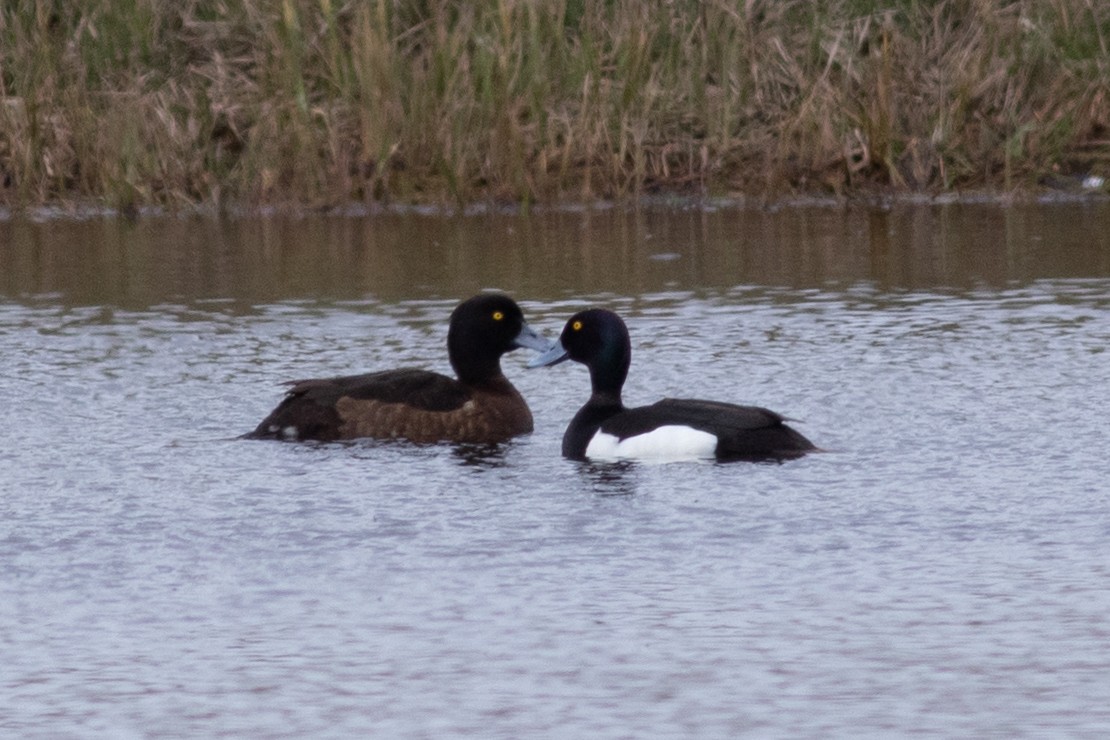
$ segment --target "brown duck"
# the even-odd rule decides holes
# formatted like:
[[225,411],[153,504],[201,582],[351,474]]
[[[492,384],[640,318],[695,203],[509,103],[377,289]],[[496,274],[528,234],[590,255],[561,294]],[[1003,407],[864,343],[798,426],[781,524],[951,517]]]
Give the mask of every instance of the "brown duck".
[[447,342],[449,359],[457,379],[422,369],[407,368],[333,378],[293,381],[285,399],[246,438],[296,441],[307,440],[329,441],[355,438],[402,439],[417,442],[497,443],[533,430],[533,417],[523,397],[501,372],[500,356],[519,347],[545,351],[553,345],[527,326],[520,307],[505,294],[489,293],[473,297],[459,304],[451,314]]

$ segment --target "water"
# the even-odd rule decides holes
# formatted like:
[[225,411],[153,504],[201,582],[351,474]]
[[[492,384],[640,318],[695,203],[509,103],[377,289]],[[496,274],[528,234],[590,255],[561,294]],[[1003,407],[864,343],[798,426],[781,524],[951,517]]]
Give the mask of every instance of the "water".
[[[898,736],[1104,736],[1110,729],[1110,467],[1106,407],[1110,376],[1110,207],[1095,203],[1002,208],[969,205],[884,211],[788,210],[775,213],[660,209],[509,216],[194,220],[0,223],[0,392],[7,422],[0,453],[0,735],[16,737],[397,737]],[[797,428],[830,452],[781,465],[707,464],[592,466],[559,458],[561,430],[588,393],[585,370],[574,364],[526,372],[524,351],[503,362],[536,414],[536,433],[496,449],[369,444],[299,445],[238,441],[280,398],[279,380],[413,364],[446,371],[444,319],[456,301],[485,286],[510,290],[533,323],[552,336],[572,311],[595,302],[620,310],[633,332],[634,359],[625,397],[635,404],[674,394],[763,404],[801,420]]]

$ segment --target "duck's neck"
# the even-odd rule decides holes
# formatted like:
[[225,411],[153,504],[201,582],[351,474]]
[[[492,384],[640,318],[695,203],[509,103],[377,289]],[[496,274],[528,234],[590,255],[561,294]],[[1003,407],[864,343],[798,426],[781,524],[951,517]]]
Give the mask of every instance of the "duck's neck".
[[589,366],[592,391],[591,402],[600,405],[614,405],[622,408],[621,392],[629,370],[631,355],[628,339],[623,337],[623,341],[610,341]]
[[452,326],[448,334],[448,354],[451,365],[461,383],[469,385],[485,385],[504,377],[500,367],[500,354],[483,344],[480,340]]
[[588,403],[591,407],[611,409],[615,411],[619,411],[624,409],[620,387],[615,390],[599,390],[595,385]]
[[480,360],[473,358],[466,361],[458,361],[452,356],[451,363],[457,377],[462,383],[473,386],[494,384],[505,379],[500,367],[499,358],[487,359]]

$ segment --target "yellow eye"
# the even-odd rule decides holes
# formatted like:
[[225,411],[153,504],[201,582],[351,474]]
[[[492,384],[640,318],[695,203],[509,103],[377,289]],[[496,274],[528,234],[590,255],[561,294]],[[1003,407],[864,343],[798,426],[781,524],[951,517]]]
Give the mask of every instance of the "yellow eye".
[[575,331],[579,331],[583,328],[583,323],[579,320],[575,320],[572,325],[572,329]]
[[504,313],[500,311],[494,311],[492,315],[493,320],[500,321],[504,319]]

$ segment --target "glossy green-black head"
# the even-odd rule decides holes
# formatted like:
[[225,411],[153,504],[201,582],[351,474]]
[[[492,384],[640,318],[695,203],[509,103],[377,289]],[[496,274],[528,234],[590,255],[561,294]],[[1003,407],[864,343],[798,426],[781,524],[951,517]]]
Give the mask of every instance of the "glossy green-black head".
[[553,365],[568,359],[583,363],[589,368],[594,392],[619,393],[627,375],[631,358],[630,338],[626,325],[616,313],[603,309],[590,309],[575,314],[567,322],[557,343],[548,351],[529,362],[528,367]]
[[528,348],[543,352],[553,345],[526,324],[521,308],[509,296],[499,293],[484,293],[471,298],[459,304],[451,315],[448,333],[448,351],[451,364],[460,380],[469,383],[479,383],[500,375],[500,356],[517,348]]

